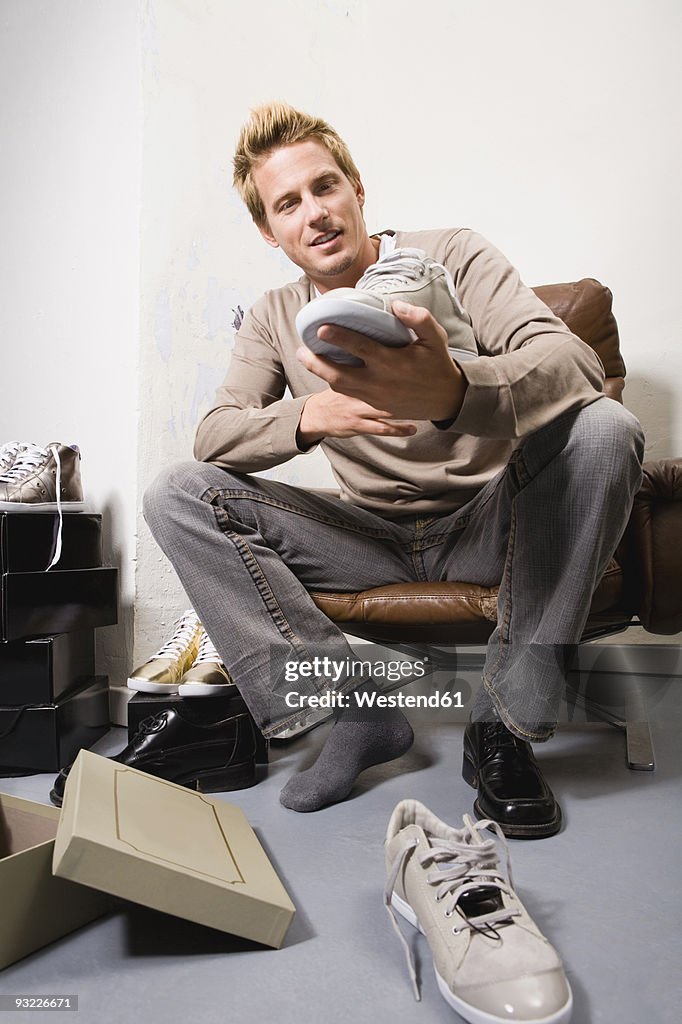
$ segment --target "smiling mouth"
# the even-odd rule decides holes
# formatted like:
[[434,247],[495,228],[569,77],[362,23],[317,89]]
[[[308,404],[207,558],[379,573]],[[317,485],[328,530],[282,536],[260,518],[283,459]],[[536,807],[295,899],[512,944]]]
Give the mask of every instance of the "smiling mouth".
[[330,231],[320,236],[314,240],[311,244],[313,247],[325,244],[332,241],[338,237],[342,233],[338,231]]

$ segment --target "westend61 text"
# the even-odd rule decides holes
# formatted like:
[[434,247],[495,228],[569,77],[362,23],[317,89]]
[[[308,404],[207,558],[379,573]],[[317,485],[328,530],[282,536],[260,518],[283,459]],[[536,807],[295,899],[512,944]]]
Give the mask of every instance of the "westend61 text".
[[363,692],[339,693],[335,691],[325,691],[324,693],[311,695],[289,692],[284,699],[289,708],[313,708],[346,709],[350,707],[367,708],[463,708],[462,695],[460,691],[435,691],[428,695],[415,695],[402,693],[386,694],[374,692]]

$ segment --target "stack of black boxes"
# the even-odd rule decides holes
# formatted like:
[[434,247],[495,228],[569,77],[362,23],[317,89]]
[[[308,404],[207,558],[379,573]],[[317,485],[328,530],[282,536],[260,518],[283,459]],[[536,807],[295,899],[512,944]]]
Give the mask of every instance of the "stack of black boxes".
[[[57,771],[72,761],[81,747],[91,747],[109,728],[108,679],[95,673],[94,628],[117,623],[117,568],[102,566],[102,516],[83,512],[63,512],[62,523],[55,512],[0,511],[0,776]],[[61,540],[61,554],[53,567],[48,570]]]

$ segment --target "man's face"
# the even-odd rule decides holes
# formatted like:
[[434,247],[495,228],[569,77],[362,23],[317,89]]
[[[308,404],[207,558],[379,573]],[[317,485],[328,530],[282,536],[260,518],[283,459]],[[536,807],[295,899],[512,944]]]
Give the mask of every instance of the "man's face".
[[377,259],[376,251],[368,235],[362,215],[364,190],[361,184],[354,185],[347,179],[326,147],[318,141],[308,140],[274,149],[253,172],[253,178],[265,209],[268,224],[259,230],[269,245],[281,248],[292,261],[306,273],[321,292],[341,286],[353,286],[371,263]]

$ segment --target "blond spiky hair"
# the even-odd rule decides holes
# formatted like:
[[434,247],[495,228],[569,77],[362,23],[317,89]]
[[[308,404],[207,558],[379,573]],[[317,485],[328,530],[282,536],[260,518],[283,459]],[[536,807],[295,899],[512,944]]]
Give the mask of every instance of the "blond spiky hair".
[[253,169],[272,151],[282,146],[313,139],[323,144],[329,151],[344,174],[354,186],[360,183],[360,175],[347,146],[334,129],[324,120],[300,111],[283,102],[272,102],[253,109],[247,122],[242,126],[233,160],[233,183],[258,227],[267,227],[266,213],[252,176]]

